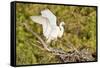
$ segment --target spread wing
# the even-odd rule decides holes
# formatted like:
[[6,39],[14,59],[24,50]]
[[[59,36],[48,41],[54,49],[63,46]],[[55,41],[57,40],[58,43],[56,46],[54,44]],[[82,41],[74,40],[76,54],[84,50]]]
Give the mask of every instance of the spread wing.
[[48,9],[41,11],[42,16],[48,18],[49,21],[52,28],[54,25],[54,27],[57,26],[56,21],[56,16]]
[[32,21],[36,22],[37,23],[42,24],[43,30],[44,37],[45,35],[48,39],[49,34],[51,30],[51,28],[49,20],[47,18],[40,16],[31,16]]
[[30,17],[32,20],[33,21],[36,23],[40,24],[44,24],[48,23],[48,19],[44,17],[40,16],[32,16]]

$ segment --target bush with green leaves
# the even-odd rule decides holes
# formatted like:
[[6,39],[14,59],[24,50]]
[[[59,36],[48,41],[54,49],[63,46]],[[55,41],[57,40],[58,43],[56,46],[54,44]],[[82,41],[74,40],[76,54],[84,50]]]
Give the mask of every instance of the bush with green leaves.
[[31,4],[17,3],[16,6],[16,61],[17,65],[37,64],[56,63],[61,63],[61,60],[51,53],[50,53],[45,50],[39,49],[38,46],[43,47],[41,46],[43,45],[38,43],[38,39],[29,32],[27,31],[23,25],[23,22],[24,24],[27,20],[29,26],[30,26],[33,31],[37,33],[40,37],[45,40],[45,36],[44,38],[42,31],[43,33],[42,27],[41,25],[34,22],[30,19],[30,16],[34,16],[41,15],[41,10],[48,9],[54,13],[56,15],[57,19],[57,25],[59,25],[59,22],[64,21],[65,23],[65,28],[64,34],[62,38],[58,38],[56,42],[55,40],[56,43],[53,43],[48,46],[50,46],[54,48],[59,48],[65,51],[69,51],[71,49],[67,48],[68,43],[70,42],[78,49],[84,48],[89,49],[91,53],[96,53],[96,7],[77,6],[73,6],[57,5],[38,4]]

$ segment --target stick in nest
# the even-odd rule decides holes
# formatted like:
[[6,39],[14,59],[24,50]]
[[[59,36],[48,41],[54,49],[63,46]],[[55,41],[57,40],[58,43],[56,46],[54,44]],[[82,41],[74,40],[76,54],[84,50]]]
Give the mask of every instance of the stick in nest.
[[[81,61],[83,59],[84,59],[80,52],[70,44],[69,44],[70,45],[71,49],[74,49],[75,52],[72,53],[69,53],[62,50],[60,49],[49,47],[48,46],[45,42],[39,35],[34,32],[34,31],[32,31],[32,29],[31,30],[27,23],[23,23],[26,29],[27,29],[27,31],[31,32],[33,36],[35,36],[41,43],[46,51],[47,50],[48,52],[52,52],[52,54],[56,55],[56,56],[59,56],[63,61],[65,63],[65,62],[69,62],[69,61],[76,62],[77,59],[78,59],[78,61]],[[37,46],[37,45],[34,45]],[[70,59],[70,58],[72,58]],[[76,59],[76,58],[78,58]],[[80,58],[82,58],[80,59]],[[74,57],[75,57],[75,58]]]

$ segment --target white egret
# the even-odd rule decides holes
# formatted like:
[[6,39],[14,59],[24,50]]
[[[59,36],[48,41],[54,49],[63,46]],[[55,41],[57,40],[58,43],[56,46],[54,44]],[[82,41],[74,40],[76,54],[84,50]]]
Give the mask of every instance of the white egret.
[[43,15],[37,16],[31,16],[32,21],[36,22],[37,23],[42,24],[43,30],[43,34],[46,38],[47,39],[47,43],[50,43],[52,39],[53,40],[57,40],[57,37],[61,37],[60,38],[62,37],[64,32],[64,27],[63,29],[64,22],[61,22],[59,26],[57,26],[56,21],[57,23],[56,18],[56,16],[48,9],[41,11],[41,14]]

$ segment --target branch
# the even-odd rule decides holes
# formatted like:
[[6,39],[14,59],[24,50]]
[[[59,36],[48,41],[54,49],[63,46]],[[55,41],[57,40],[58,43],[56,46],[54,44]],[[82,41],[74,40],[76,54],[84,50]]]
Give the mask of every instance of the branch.
[[34,32],[28,27],[26,23],[23,23],[25,27],[27,30],[28,31],[32,33],[33,36],[34,34],[43,45],[44,48],[49,51],[48,47],[46,46],[49,46],[45,43],[44,42],[41,37]]
[[25,27],[27,30],[28,31],[32,33],[32,35],[33,35],[41,42],[43,46],[47,51],[57,53],[62,53],[60,54],[66,53],[62,50],[49,47],[48,46],[40,36],[30,29],[28,25],[25,23],[23,23]]
[[[60,49],[49,47],[48,46],[45,42],[39,35],[35,33],[34,31],[32,31],[32,29],[30,29],[30,27],[26,23],[23,23],[28,32],[31,32],[33,36],[35,36],[40,42],[43,45],[44,48],[42,49],[41,47],[38,46],[39,46],[34,44],[34,46],[36,46],[42,50],[44,49],[47,50],[48,52],[52,52],[52,54],[53,54],[60,57],[60,58],[65,63],[65,62],[77,62],[77,61],[81,61],[84,60],[84,61],[88,60],[88,58],[85,59],[84,56],[83,56],[85,54],[81,53],[81,51],[77,50],[73,45],[73,44],[71,44],[71,42],[68,43],[69,47],[75,51],[71,52],[69,51],[69,52],[66,52]],[[82,54],[83,54],[83,55]]]

